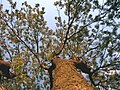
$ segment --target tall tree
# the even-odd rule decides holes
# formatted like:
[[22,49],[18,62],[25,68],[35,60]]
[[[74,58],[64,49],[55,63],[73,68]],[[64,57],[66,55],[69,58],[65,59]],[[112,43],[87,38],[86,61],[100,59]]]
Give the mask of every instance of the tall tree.
[[[115,71],[120,69],[120,60],[118,55],[120,50],[120,34],[119,30],[120,24],[119,18],[120,8],[120,0],[109,0],[103,1],[102,5],[99,0],[64,0],[56,1],[55,5],[58,11],[58,16],[55,17],[56,21],[56,30],[52,30],[47,26],[47,22],[44,19],[44,7],[40,8],[40,4],[36,4],[34,8],[26,2],[22,3],[20,10],[16,8],[17,3],[10,0],[8,0],[11,6],[11,10],[4,10],[1,3],[0,10],[0,45],[1,43],[0,50],[2,51],[2,55],[3,59],[11,62],[11,69],[16,73],[16,77],[12,79],[7,79],[3,76],[0,82],[6,89],[13,90],[13,88],[17,90],[22,89],[47,90],[51,89],[56,90],[58,89],[63,90],[74,90],[72,89],[79,90],[84,90],[88,89],[93,90],[94,88],[99,89],[113,89],[118,90],[120,85],[119,81],[120,75]],[[65,19],[61,16],[60,10],[64,11]],[[81,73],[84,73],[88,76],[83,77]],[[116,73],[111,74],[110,71],[114,71]]]

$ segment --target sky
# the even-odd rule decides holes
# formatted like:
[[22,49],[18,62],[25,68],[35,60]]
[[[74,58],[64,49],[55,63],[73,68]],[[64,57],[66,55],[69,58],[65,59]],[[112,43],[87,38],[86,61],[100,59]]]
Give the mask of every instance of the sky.
[[[50,29],[55,29],[56,25],[55,27],[55,18],[54,20],[55,16],[59,15],[58,14],[57,9],[54,5],[54,2],[58,0],[12,0],[17,2],[17,7],[19,8],[23,2],[27,1],[28,3],[29,4],[33,6],[37,3],[39,3],[41,7],[45,7],[45,12],[46,12],[44,16],[45,16],[45,20],[47,21],[47,25],[48,25]],[[10,6],[8,2],[6,1],[8,0],[0,0],[0,4],[1,2],[3,4],[5,9],[10,9]]]
[[[56,17],[54,16],[58,16],[57,8],[54,6],[54,2],[59,0],[12,0],[17,2],[17,7],[20,7],[23,2],[27,1],[28,3],[29,4],[33,6],[37,3],[39,3],[42,9],[42,7],[45,7],[45,12],[46,12],[44,16],[45,16],[45,20],[47,21],[47,24],[49,28],[54,30],[55,28],[56,30],[55,22],[56,22],[54,18]],[[5,8],[10,9],[10,7],[7,1],[8,0],[0,0],[0,3],[3,3],[4,7]],[[102,4],[106,2],[106,0],[99,0],[99,3]],[[66,18],[63,13],[63,11],[60,11],[61,13],[62,18],[65,19],[66,19]],[[98,12],[93,12],[94,14]]]
[[[17,7],[19,8],[23,2],[27,1],[28,3],[29,4],[33,6],[37,3],[39,3],[41,7],[45,7],[45,12],[46,12],[44,16],[45,16],[45,20],[47,21],[47,24],[50,29],[55,29],[56,28],[55,23],[56,22],[54,18],[56,17],[54,16],[58,16],[58,12],[56,7],[54,6],[54,2],[57,1],[59,0],[57,0],[13,0],[14,3],[16,1],[17,3]],[[8,4],[7,0],[0,0],[0,3],[3,3],[4,7],[4,8],[9,9],[10,9],[9,2]],[[63,19],[65,19],[66,18],[63,13],[63,11],[60,11],[60,13]],[[104,0],[99,0],[101,4],[102,4]]]

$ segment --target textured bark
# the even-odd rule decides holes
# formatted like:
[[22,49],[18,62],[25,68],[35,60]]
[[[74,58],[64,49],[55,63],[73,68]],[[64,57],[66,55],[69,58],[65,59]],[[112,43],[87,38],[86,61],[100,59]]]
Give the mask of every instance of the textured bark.
[[91,86],[90,85],[82,75],[82,74],[79,73],[74,65],[74,61],[76,60],[68,60],[57,58],[55,58],[54,62],[56,65],[56,67],[54,71],[53,78],[54,76],[53,81],[53,86],[52,90],[93,90],[95,89]]
[[0,86],[0,90],[6,90],[1,84]]

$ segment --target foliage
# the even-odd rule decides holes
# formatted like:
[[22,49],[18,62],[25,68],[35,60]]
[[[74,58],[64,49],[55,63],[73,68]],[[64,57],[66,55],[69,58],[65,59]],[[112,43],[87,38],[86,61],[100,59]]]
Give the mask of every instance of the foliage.
[[64,10],[64,14],[66,15],[66,19],[64,20],[61,18],[60,13],[55,17],[56,21],[56,25],[57,29],[52,31],[47,25],[47,23],[44,18],[44,7],[41,8],[39,4],[36,4],[35,7],[31,7],[27,2],[22,3],[21,9],[17,9],[17,3],[12,1],[8,0],[11,6],[11,10],[5,10],[0,6],[0,44],[1,44],[0,48],[3,54],[4,59],[12,62],[12,69],[17,73],[17,77],[12,80],[3,80],[4,83],[9,90],[17,89],[32,89],[36,90],[43,89],[49,89],[49,81],[48,72],[40,66],[41,61],[50,67],[50,61],[55,54],[59,55],[60,57],[70,59],[70,58],[74,59],[77,57],[86,62],[92,68],[94,80],[98,84],[96,88],[101,88],[108,89],[109,87],[113,89],[118,89],[120,85],[119,80],[119,75],[117,74],[111,75],[105,73],[110,69],[116,70],[120,69],[119,65],[120,63],[119,59],[113,54],[116,52],[120,53],[120,34],[119,30],[120,24],[119,18],[120,8],[120,0],[107,0],[102,4],[97,0],[61,0],[55,2],[55,6],[60,10]]

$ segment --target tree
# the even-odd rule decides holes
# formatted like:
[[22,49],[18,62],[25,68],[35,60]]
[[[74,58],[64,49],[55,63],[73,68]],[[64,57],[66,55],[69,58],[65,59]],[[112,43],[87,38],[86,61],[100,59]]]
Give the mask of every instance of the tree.
[[[47,25],[47,23],[44,19],[44,6],[40,10],[40,5],[36,3],[35,7],[31,7],[27,2],[22,3],[20,10],[16,8],[17,3],[10,0],[8,0],[11,6],[11,10],[4,10],[1,3],[0,10],[0,35],[1,39],[0,44],[1,44],[0,48],[2,51],[2,57],[6,60],[10,61],[12,70],[16,73],[16,77],[12,79],[8,80],[3,77],[1,81],[5,88],[11,90],[15,89],[19,90],[24,89],[44,90],[49,90],[49,88],[56,90],[58,89],[63,90],[67,89],[70,90],[76,89],[77,90],[81,89],[85,90],[88,89],[93,90],[93,88],[100,89],[104,90],[109,88],[118,90],[120,85],[119,80],[119,74],[117,73],[110,75],[108,71],[109,69],[116,70],[120,70],[119,63],[120,65],[119,57],[113,54],[119,53],[120,49],[119,17],[120,9],[120,0],[111,1],[113,0],[107,0],[102,4],[97,0],[62,0],[55,2],[55,5],[58,9],[58,15],[59,16],[55,17],[56,21],[56,25],[57,29],[52,31]],[[64,14],[67,15],[65,21],[60,14],[60,10],[64,10]],[[87,73],[88,77],[84,78],[81,73]],[[90,81],[93,86],[89,85],[87,81]],[[71,73],[67,72],[71,70]],[[66,80],[66,82],[63,81]]]

